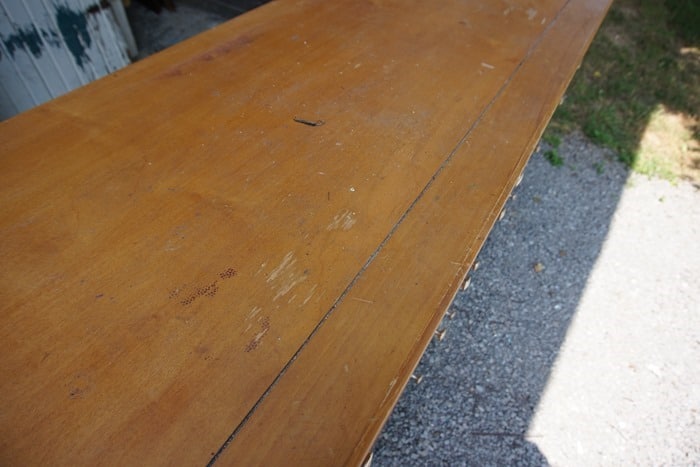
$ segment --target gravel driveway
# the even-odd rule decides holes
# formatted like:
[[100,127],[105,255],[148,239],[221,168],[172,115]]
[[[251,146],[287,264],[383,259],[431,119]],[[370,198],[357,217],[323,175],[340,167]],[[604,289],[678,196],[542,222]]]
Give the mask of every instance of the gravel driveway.
[[506,217],[494,228],[479,257],[480,264],[467,291],[458,295],[452,307],[456,318],[444,322],[448,334],[444,341],[431,343],[416,372],[426,376],[421,384],[408,386],[376,445],[374,466],[407,465],[700,465],[700,200],[700,191],[688,183],[673,184],[631,175],[607,152],[586,141],[581,135],[571,135],[560,148],[566,166],[555,168],[536,152],[527,166],[523,182],[507,205]]

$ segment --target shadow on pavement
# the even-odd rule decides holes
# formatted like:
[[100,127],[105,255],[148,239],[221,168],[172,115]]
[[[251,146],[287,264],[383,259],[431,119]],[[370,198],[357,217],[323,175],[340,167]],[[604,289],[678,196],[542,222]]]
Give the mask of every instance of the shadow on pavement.
[[533,155],[525,171],[524,179],[506,206],[506,216],[494,228],[479,256],[480,268],[473,273],[470,289],[458,294],[452,306],[457,316],[442,321],[448,332],[444,341],[431,343],[417,369],[425,377],[421,385],[409,384],[377,442],[373,465],[547,465],[547,461],[527,433],[537,405],[546,387],[549,376],[603,244],[628,175],[622,164],[611,162],[615,155],[594,146],[581,136],[572,134],[560,147],[567,165],[557,168],[546,162],[540,151]]

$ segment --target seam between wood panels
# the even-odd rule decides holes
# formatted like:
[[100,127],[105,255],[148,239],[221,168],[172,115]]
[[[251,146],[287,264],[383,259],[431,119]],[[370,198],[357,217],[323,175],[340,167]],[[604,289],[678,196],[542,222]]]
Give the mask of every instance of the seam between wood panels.
[[336,300],[327,311],[293,355],[225,441],[207,463],[208,467],[213,465],[231,443],[288,370],[308,344],[342,302],[392,237],[407,217],[444,170],[467,140],[483,120],[486,115],[509,86],[524,64],[531,56],[534,51],[557,22],[561,14],[573,0],[566,0],[553,19],[533,42],[521,60],[513,71],[506,79],[495,95],[487,104],[437,169],[416,197],[387,234]]
[[[509,175],[508,182],[502,189],[497,199],[496,204],[501,208],[491,211],[480,227],[477,235],[469,245],[466,252],[465,259],[475,250],[474,257],[475,259],[479,249],[475,248],[479,237],[487,238],[495,225],[497,220],[493,213],[498,212],[504,208],[507,203],[508,198],[515,188],[516,173],[522,174],[526,165],[536,148],[537,141],[539,141],[547,126],[546,124],[538,128],[537,137],[531,137],[527,142],[525,146],[527,149],[523,151],[517,161],[513,170]],[[560,88],[562,94],[569,86],[573,78],[577,68],[568,73]],[[571,1],[567,1],[562,7],[553,20],[555,22]],[[587,50],[596,34],[592,34],[584,45],[583,50]],[[420,349],[421,344],[419,339],[412,349],[411,355],[415,355],[415,350]],[[435,315],[423,331],[423,336],[425,336],[435,318]],[[451,303],[459,290],[458,289],[451,293],[452,297],[449,301]],[[443,295],[442,300],[449,295],[451,287],[448,288]],[[430,341],[429,336],[426,344],[422,345],[424,351]],[[400,394],[408,381],[408,377],[401,388]],[[366,437],[368,431],[364,431],[361,441]],[[410,362],[410,356],[402,366],[403,367]],[[547,34],[548,29],[542,32],[542,37]],[[413,371],[421,358],[413,366]],[[600,22],[599,22],[596,29],[600,28]],[[432,331],[427,335],[432,337]],[[437,316],[440,316],[441,312],[437,312]],[[554,113],[553,109],[549,117]],[[606,14],[610,7],[609,3]],[[579,63],[583,60],[580,58]]]
[[[496,204],[501,209],[492,209],[486,218],[479,227],[477,235],[472,242],[468,245],[465,255],[465,259],[476,250],[474,257],[478,254],[478,250],[475,246],[479,238],[486,240],[497,221],[497,216],[492,215],[504,208],[510,195],[514,188],[515,177],[512,177],[520,167],[521,172],[534,149],[523,151],[516,163],[516,167],[509,176],[507,184],[503,187],[497,198]],[[430,342],[433,332],[430,328],[434,326],[432,324],[445,310],[438,312],[431,318],[421,334],[422,338],[428,336],[424,343],[422,339],[418,339],[410,352],[408,357],[400,368],[412,366],[414,372],[420,360],[420,356],[414,365],[410,365],[412,357],[422,348],[421,357]],[[442,303],[447,296],[451,295],[450,303],[453,301],[459,290],[459,286],[454,290],[450,284],[442,295],[441,301]],[[408,381],[407,377],[398,394],[402,393]],[[364,440],[368,434],[366,430],[363,434],[361,440]]]

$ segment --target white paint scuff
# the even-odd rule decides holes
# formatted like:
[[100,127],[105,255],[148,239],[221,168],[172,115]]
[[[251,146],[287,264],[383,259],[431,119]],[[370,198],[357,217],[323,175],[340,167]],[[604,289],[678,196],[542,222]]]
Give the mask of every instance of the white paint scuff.
[[329,231],[338,230],[342,230],[346,231],[351,229],[357,221],[356,213],[347,209],[342,209],[339,213],[335,215],[333,221],[327,226],[326,230]]
[[307,279],[307,275],[303,272],[299,272],[295,266],[297,261],[292,252],[288,252],[285,256],[279,266],[272,270],[266,282],[271,284],[272,288],[276,293],[272,300],[275,301],[290,292],[296,286]]

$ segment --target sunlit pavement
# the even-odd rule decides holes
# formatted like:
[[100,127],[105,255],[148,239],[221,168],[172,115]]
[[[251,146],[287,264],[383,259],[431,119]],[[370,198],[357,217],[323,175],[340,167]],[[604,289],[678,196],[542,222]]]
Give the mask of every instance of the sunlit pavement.
[[557,465],[620,465],[634,463],[649,465],[698,465],[700,458],[700,194],[687,183],[674,187],[667,182],[633,176],[633,184],[625,188],[600,255],[592,271],[528,433],[531,440],[551,463]]

